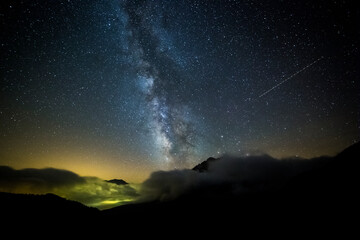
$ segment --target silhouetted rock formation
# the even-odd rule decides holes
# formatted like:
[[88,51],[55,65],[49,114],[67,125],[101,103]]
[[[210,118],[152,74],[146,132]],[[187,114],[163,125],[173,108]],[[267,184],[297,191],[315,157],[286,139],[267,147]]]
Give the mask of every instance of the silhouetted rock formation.
[[205,161],[204,161],[201,163],[195,166],[192,170],[200,172],[204,172],[208,171],[209,165],[212,162],[219,160],[219,158],[215,158],[211,157],[209,158]]
[[118,185],[124,185],[129,184],[127,182],[121,179],[113,179],[111,180],[106,180],[106,182],[112,183]]

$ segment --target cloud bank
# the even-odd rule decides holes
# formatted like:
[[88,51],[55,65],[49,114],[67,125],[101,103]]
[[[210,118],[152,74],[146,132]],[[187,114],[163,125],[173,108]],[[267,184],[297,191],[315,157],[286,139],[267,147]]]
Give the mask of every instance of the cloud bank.
[[306,159],[292,158],[279,160],[266,155],[240,157],[224,156],[219,159],[210,159],[202,165],[205,169],[196,171],[189,169],[166,171],[157,171],[152,173],[149,178],[140,185],[135,186],[130,184],[120,185],[94,177],[83,177],[69,171],[51,168],[43,169],[29,169],[17,170],[4,166],[0,166],[0,191],[16,193],[33,193],[37,194],[52,193],[71,200],[77,201],[89,206],[105,209],[132,202],[161,201],[173,200],[180,197],[193,194],[206,194],[211,196],[234,195],[245,193],[271,191],[284,187],[291,178],[305,172],[322,166],[330,158],[326,157],[314,159]]
[[137,191],[134,186],[129,184],[123,185],[114,184],[95,177],[82,177],[70,171],[52,168],[38,169],[28,169],[16,170],[6,166],[0,166],[0,191],[14,193],[25,193],[38,194],[53,193],[65,198],[83,203],[83,204],[101,209],[107,208],[123,204],[134,200],[138,195]]
[[271,191],[283,187],[289,179],[302,173],[321,166],[328,158],[326,157],[314,159],[285,159],[279,160],[266,155],[260,156],[238,157],[224,156],[217,160],[208,162],[208,169],[203,172],[187,170],[160,171],[152,173],[150,177],[142,185],[141,192],[141,200],[146,201],[160,200],[161,201],[172,200],[184,195],[203,191],[205,189],[210,189],[210,191],[216,191],[221,190],[223,194],[237,195],[243,193],[263,191]]

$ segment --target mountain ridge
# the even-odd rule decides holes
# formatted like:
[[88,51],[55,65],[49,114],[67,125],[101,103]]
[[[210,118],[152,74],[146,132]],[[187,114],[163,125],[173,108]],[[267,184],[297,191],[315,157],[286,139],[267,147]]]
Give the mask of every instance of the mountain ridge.
[[[8,223],[57,225],[68,226],[75,226],[81,223],[87,226],[95,226],[99,229],[117,229],[120,225],[125,229],[131,229],[134,225],[154,229],[159,225],[168,229],[175,229],[186,221],[186,225],[195,226],[199,229],[207,229],[217,219],[221,219],[220,223],[216,221],[216,230],[241,227],[250,229],[256,227],[275,229],[277,225],[292,230],[306,222],[307,226],[317,226],[316,231],[334,228],[344,224],[353,225],[349,220],[357,203],[356,189],[358,165],[358,160],[360,156],[360,144],[356,143],[333,157],[324,160],[326,163],[290,179],[283,188],[267,191],[244,192],[240,194],[234,194],[234,186],[224,183],[206,186],[184,193],[177,198],[169,201],[163,201],[157,200],[133,203],[101,211],[88,207],[76,202],[67,200],[52,194],[40,195],[0,193],[0,210],[4,219],[8,219]],[[201,163],[193,168],[194,172],[205,172],[212,163],[217,162],[215,158],[208,158],[205,163]],[[275,216],[278,221],[273,221]]]

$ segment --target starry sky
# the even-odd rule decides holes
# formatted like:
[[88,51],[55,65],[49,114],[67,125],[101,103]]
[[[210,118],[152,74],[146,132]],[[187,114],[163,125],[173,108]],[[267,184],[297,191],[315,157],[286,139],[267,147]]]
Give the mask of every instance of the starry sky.
[[226,154],[252,154],[265,153],[278,158],[296,156],[307,158],[325,155],[333,155],[359,140],[360,60],[359,55],[360,25],[359,10],[353,1],[306,0],[302,1],[170,0],[92,0],[25,0],[0,1],[0,164],[19,169],[51,167],[71,170],[81,175],[107,178],[122,178],[128,181],[142,182],[152,171],[189,168],[211,156],[216,157]]

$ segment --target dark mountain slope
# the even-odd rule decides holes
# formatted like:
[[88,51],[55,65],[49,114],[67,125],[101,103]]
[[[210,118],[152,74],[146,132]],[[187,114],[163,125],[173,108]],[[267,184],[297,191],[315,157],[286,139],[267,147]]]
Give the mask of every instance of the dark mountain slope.
[[[359,142],[342,152],[335,157],[316,159],[319,163],[314,168],[310,168],[305,172],[289,179],[282,188],[271,191],[259,191],[234,194],[232,185],[225,183],[201,187],[186,193],[174,200],[165,202],[158,201],[122,206],[103,211],[102,214],[105,219],[117,219],[119,223],[124,224],[121,219],[130,220],[148,226],[162,225],[171,229],[175,226],[183,225],[194,226],[200,231],[211,232],[213,228],[217,230],[222,229],[238,229],[247,230],[255,228],[272,231],[279,228],[283,231],[312,231],[316,232],[338,230],[345,228],[350,229],[356,227],[351,219],[355,216],[355,208],[357,204],[358,161],[360,157],[359,150]],[[209,164],[217,160],[212,159],[195,167],[194,170],[201,172],[206,172]]]
[[[271,233],[281,233],[290,236],[297,235],[319,237],[341,233],[342,237],[355,231],[357,227],[354,220],[357,216],[358,190],[357,186],[360,154],[359,142],[332,158],[321,159],[321,164],[289,179],[283,187],[269,191],[250,191],[239,194],[234,192],[233,186],[227,182],[206,185],[184,193],[177,198],[169,201],[154,201],[122,206],[102,211],[86,207],[79,203],[67,200],[51,194],[43,195],[33,195],[0,193],[0,207],[1,217],[6,220],[4,227],[13,226],[50,227],[57,230],[71,228],[88,234],[94,232],[126,234],[130,233],[134,236],[141,234],[153,235],[171,231],[171,235],[165,235],[170,238],[177,235],[194,236],[210,235],[215,232],[223,237],[246,234],[266,236]],[[208,168],[208,164],[216,160],[209,160],[207,165],[202,163],[198,174],[204,174]]]
[[201,163],[195,166],[192,170],[200,172],[207,172],[209,168],[209,165],[213,162],[219,160],[219,158],[215,158],[211,157],[209,158],[205,161],[204,161]]
[[16,194],[0,192],[0,200],[1,218],[5,221],[3,226],[10,226],[15,224],[17,226],[24,226],[61,227],[72,227],[76,226],[79,227],[83,224],[85,225],[97,219],[100,213],[99,210],[85,206],[78,202],[67,200],[56,195],[52,194],[39,195],[25,194]]

